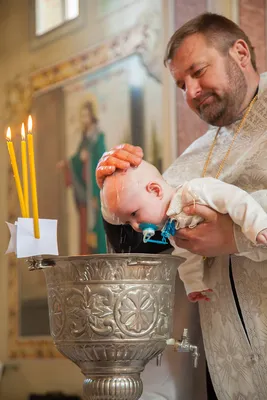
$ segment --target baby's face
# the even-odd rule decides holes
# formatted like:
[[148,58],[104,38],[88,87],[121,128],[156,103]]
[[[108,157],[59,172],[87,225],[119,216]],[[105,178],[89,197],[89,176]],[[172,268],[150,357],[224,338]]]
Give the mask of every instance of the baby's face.
[[147,189],[143,189],[133,194],[124,193],[122,197],[118,203],[117,209],[115,214],[123,224],[129,224],[137,231],[141,231],[139,225],[144,222],[154,224],[160,227],[164,224],[166,218],[162,211],[163,209],[163,202],[161,198],[154,193],[145,191]]
[[165,202],[160,185],[152,182],[145,187],[139,186],[135,184],[125,186],[117,180],[107,192],[105,198],[105,205],[113,216],[119,219],[120,223],[125,224],[129,224],[137,231],[141,231],[139,225],[144,222],[149,223],[153,223],[161,228],[164,224],[167,218],[166,215],[166,210],[167,206]]

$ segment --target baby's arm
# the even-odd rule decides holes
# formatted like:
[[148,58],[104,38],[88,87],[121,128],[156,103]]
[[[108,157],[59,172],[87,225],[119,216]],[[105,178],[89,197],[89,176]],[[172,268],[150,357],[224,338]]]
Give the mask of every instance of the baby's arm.
[[195,302],[200,300],[204,300],[209,301],[209,297],[205,294],[208,292],[212,292],[204,282],[204,264],[203,257],[192,253],[187,250],[180,248],[176,247],[173,241],[171,241],[175,248],[172,254],[186,259],[178,268],[179,277],[183,281],[186,292],[190,301]]
[[259,204],[245,191],[233,185],[221,181],[214,178],[197,178],[188,182],[184,185],[183,196],[183,202],[186,203],[188,197],[192,203],[192,196],[195,198],[197,203],[204,204],[223,214],[229,214],[233,221],[240,226],[245,236],[254,243],[262,243],[267,244],[267,231],[265,231],[267,227],[267,214]]

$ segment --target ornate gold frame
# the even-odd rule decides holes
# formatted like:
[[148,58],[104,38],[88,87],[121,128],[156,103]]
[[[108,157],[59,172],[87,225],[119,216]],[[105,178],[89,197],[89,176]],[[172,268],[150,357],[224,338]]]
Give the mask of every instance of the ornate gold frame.
[[[28,80],[17,76],[8,86],[6,93],[6,119],[14,132],[19,132],[19,124],[26,119],[31,109],[32,99],[35,94],[48,90],[69,80],[96,70],[138,52],[142,57],[144,63],[156,76],[159,71],[154,71],[152,67],[155,63],[155,53],[157,55],[160,31],[157,25],[159,16],[155,13],[145,15],[141,22],[132,28],[113,38],[106,41],[54,66],[31,73]],[[19,337],[18,264],[15,256],[9,256],[8,267],[8,313],[9,321],[8,344],[8,354],[10,359],[21,358],[49,358],[62,357],[55,347],[51,338],[25,340]],[[15,187],[12,183],[13,181],[11,167],[8,171],[8,221],[13,222],[18,218],[18,205]],[[12,97],[15,90],[16,96]]]

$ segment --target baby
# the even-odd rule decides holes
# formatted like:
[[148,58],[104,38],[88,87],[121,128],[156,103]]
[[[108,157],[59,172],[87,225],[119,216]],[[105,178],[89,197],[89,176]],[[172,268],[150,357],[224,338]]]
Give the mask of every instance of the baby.
[[[234,186],[213,178],[197,178],[187,182],[177,188],[170,187],[155,167],[147,162],[143,161],[137,168],[130,168],[126,171],[117,171],[112,175],[106,178],[101,192],[102,212],[104,219],[113,224],[130,224],[134,230],[141,232],[140,223],[150,223],[156,225],[160,231],[169,219],[175,222],[176,230],[186,227],[193,228],[203,220],[198,216],[189,216],[183,212],[183,207],[196,203],[206,205],[223,214],[229,214],[233,221],[240,226],[245,236],[255,244],[267,244],[267,215],[260,205],[246,192]],[[172,237],[170,241],[175,249],[172,254],[177,255],[186,259],[178,268],[179,275],[184,284],[189,300],[194,302],[202,299],[209,300],[208,293],[213,291],[205,284],[204,273],[204,264],[203,257],[177,247]]]

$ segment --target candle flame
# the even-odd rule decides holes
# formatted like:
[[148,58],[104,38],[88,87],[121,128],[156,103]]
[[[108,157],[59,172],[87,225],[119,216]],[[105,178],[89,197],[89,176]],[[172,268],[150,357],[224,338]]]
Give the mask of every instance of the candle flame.
[[6,139],[9,141],[11,141],[11,131],[10,127],[8,127],[6,135]]
[[32,119],[31,115],[29,115],[28,120],[28,133],[32,133],[32,125],[33,127]]
[[21,134],[22,140],[25,140],[25,130],[24,123],[22,123],[21,130]]

